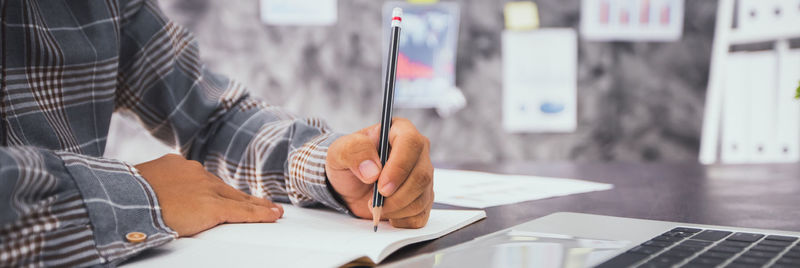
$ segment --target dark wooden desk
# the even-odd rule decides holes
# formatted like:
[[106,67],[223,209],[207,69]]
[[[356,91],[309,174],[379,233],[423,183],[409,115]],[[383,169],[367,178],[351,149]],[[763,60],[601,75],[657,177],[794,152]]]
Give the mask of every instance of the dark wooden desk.
[[[501,173],[546,176],[581,179],[615,184],[613,190],[588,193],[486,208],[487,218],[439,239],[408,246],[390,256],[385,264],[419,254],[431,252],[471,240],[476,237],[487,234],[556,212],[565,211],[702,224],[800,231],[800,164],[739,165],[729,166],[704,166],[693,163],[654,164],[612,163],[593,164],[557,163],[513,163],[509,164],[437,164],[437,168],[465,169]],[[435,204],[434,208],[458,208],[450,206]]]

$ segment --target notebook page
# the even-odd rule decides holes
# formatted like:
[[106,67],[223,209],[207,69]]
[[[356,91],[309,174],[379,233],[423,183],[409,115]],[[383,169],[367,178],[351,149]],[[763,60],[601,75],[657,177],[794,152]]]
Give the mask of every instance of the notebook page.
[[284,204],[285,215],[275,223],[253,224],[228,224],[219,226],[190,238],[182,238],[163,247],[154,250],[162,252],[150,255],[125,265],[139,266],[175,264],[208,267],[220,267],[219,264],[242,266],[282,265],[287,264],[293,267],[326,267],[342,265],[365,256],[378,263],[396,250],[408,244],[437,238],[485,217],[485,212],[481,210],[432,210],[428,224],[420,229],[403,229],[391,227],[387,222],[382,222],[377,232],[373,232],[371,220],[358,219],[328,210],[300,208]]
[[248,245],[241,245],[225,242],[203,240],[192,238],[182,238],[160,247],[148,250],[120,265],[127,268],[172,267],[207,267],[211,268],[228,267],[332,267],[337,263],[346,263],[364,255],[346,255],[339,253],[318,252],[285,248],[265,245],[256,246]]

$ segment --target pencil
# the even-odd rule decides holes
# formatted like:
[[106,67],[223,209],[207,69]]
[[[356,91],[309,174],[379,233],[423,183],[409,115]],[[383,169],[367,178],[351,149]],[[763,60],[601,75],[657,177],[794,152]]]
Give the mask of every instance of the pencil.
[[[398,40],[401,32],[402,8],[396,7],[392,12],[390,48],[388,57],[386,77],[384,87],[383,110],[382,108],[381,128],[379,144],[379,154],[381,162],[381,166],[385,166],[389,151],[389,142],[388,140],[389,132],[392,122],[392,111],[396,73],[396,68],[398,52]],[[373,189],[372,211],[373,217],[373,226],[374,232],[377,232],[378,223],[380,222],[384,198],[379,192],[377,180]]]

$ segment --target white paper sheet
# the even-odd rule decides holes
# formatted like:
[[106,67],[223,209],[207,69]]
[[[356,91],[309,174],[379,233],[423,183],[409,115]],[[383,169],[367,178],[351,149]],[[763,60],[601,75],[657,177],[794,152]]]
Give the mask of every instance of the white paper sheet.
[[160,252],[128,264],[132,267],[167,267],[180,266],[203,267],[238,267],[259,266],[282,267],[329,267],[342,265],[361,257],[368,257],[375,262],[379,262],[401,247],[413,243],[433,239],[454,231],[485,217],[485,212],[480,210],[433,210],[426,226],[420,229],[403,229],[391,227],[387,222],[382,222],[377,232],[373,232],[371,220],[358,219],[339,213],[326,210],[300,208],[284,204],[285,214],[277,223],[249,224],[228,224],[219,226],[190,238],[182,238],[156,250]]
[[337,23],[337,0],[260,0],[261,19],[263,23],[273,25],[331,25]]
[[614,185],[573,179],[568,179],[532,176],[508,175],[459,170],[435,169],[434,174],[434,182],[435,202],[445,204],[474,208],[482,208],[573,194],[612,189]]
[[532,31],[504,31],[502,36],[503,84],[503,128],[509,132],[573,132],[577,125],[577,92],[577,35],[573,29],[541,29]]

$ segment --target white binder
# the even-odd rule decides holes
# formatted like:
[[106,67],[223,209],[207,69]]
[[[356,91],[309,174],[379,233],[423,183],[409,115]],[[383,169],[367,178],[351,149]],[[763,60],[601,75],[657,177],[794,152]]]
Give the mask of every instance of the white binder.
[[[796,162],[800,160],[800,119],[800,100],[794,99],[796,89],[800,80],[800,49],[786,53],[788,55],[778,59],[780,75],[779,88],[777,95],[777,130],[776,145],[778,151],[776,155],[776,162]],[[782,47],[781,50],[787,47]]]
[[748,115],[750,108],[747,95],[750,84],[748,73],[749,71],[748,65],[749,55],[745,53],[731,54],[728,60],[726,77],[724,84],[726,89],[723,99],[722,126],[720,152],[721,150],[721,161],[727,163],[745,163],[749,161],[749,157],[744,148],[750,145],[748,128],[750,119]]
[[[792,97],[800,79],[800,52],[790,50],[788,39],[800,37],[800,0],[719,0],[711,63],[699,157],[700,163],[711,164],[717,162],[732,163],[796,162],[800,159],[800,102]],[[754,52],[731,52],[731,46],[763,42],[774,43],[774,50]]]

